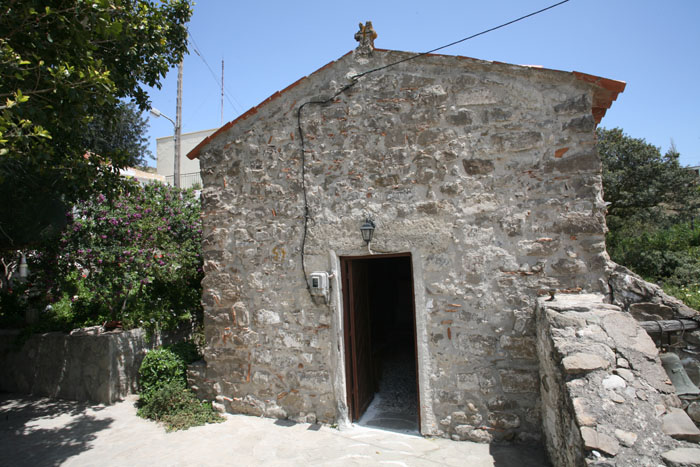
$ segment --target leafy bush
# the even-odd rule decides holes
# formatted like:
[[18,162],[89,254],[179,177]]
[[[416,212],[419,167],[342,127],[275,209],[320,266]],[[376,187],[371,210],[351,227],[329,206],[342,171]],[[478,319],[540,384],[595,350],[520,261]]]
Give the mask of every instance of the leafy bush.
[[142,362],[139,371],[141,393],[141,400],[147,402],[154,393],[165,385],[172,383],[186,383],[186,364],[184,360],[168,348],[158,348],[147,353]]
[[689,223],[679,223],[667,225],[646,225],[631,223],[624,227],[609,233],[607,239],[608,250],[613,260],[628,267],[648,280],[670,286],[681,287],[695,283],[700,275],[700,228],[693,226]]
[[179,430],[211,423],[220,422],[224,420],[212,407],[210,403],[199,401],[193,393],[180,381],[172,381],[160,386],[138,410],[138,416],[164,423],[167,431]]
[[158,348],[147,353],[143,360],[139,370],[141,393],[141,401],[148,401],[153,394],[161,388],[171,383],[176,382],[186,384],[186,373],[187,365],[202,358],[193,342],[185,341],[171,345]]
[[115,199],[110,202],[102,195],[76,204],[68,215],[69,223],[60,241],[56,267],[60,278],[58,307],[71,308],[77,326],[100,324],[105,321],[118,320],[127,328],[144,327],[149,330],[158,329],[173,329],[181,323],[201,319],[202,312],[200,302],[202,273],[200,212],[199,203],[192,190],[180,190],[166,185],[152,184],[141,187],[135,184],[129,186]]
[[139,374],[141,378],[141,389],[138,413],[139,416],[164,423],[168,431],[186,429],[190,427],[224,420],[221,416],[213,410],[211,404],[199,401],[196,397],[186,386],[186,365],[201,358],[195,345],[190,340],[159,348],[148,353],[145,357],[139,370]]

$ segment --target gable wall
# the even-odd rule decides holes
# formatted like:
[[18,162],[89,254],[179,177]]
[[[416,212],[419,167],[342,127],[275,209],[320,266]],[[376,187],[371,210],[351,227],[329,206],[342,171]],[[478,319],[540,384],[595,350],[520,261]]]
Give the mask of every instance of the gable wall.
[[[486,441],[492,438],[539,436],[540,416],[533,314],[537,296],[551,288],[601,291],[604,263],[604,221],[599,162],[595,149],[590,88],[569,74],[447,57],[423,57],[366,77],[331,104],[305,106],[302,122],[307,142],[306,168],[310,219],[306,246],[307,272],[337,268],[337,256],[367,254],[358,229],[367,214],[378,224],[372,247],[376,252],[411,252],[414,265],[423,433]],[[341,323],[342,308],[336,276],[331,305],[313,304],[306,291],[300,266],[303,208],[296,112],[299,103],[330,95],[347,80],[346,75],[406,57],[399,53],[375,51],[371,60],[348,56],[302,82],[213,140],[201,151],[205,264],[204,297],[208,389],[230,411],[330,422],[344,417]]]

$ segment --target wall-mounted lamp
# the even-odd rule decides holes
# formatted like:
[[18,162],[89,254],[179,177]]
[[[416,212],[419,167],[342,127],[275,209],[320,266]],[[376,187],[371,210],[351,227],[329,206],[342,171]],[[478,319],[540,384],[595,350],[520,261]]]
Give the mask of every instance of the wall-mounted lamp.
[[370,218],[366,218],[365,222],[360,228],[363,240],[369,245],[372,239],[373,233],[376,226],[374,222]]

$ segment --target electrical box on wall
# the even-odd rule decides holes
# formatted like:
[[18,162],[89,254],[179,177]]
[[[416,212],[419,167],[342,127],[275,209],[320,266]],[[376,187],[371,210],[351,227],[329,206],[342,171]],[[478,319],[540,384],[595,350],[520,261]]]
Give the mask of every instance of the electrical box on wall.
[[316,297],[323,297],[327,303],[329,296],[329,273],[322,271],[320,272],[315,272],[311,273],[310,278],[310,284],[311,294]]

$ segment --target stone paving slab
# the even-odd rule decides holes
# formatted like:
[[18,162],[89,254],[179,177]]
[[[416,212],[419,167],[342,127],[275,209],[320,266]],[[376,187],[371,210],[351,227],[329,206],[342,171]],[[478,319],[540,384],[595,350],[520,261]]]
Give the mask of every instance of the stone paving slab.
[[340,430],[326,426],[299,424],[241,415],[226,415],[226,422],[167,434],[161,426],[136,416],[135,395],[111,406],[96,405],[52,399],[6,394],[0,394],[0,466],[193,466],[197,465],[216,466],[358,466],[363,465],[504,467],[517,466],[522,467],[547,465],[542,448],[522,446],[501,446],[425,438],[419,436],[355,426]]

